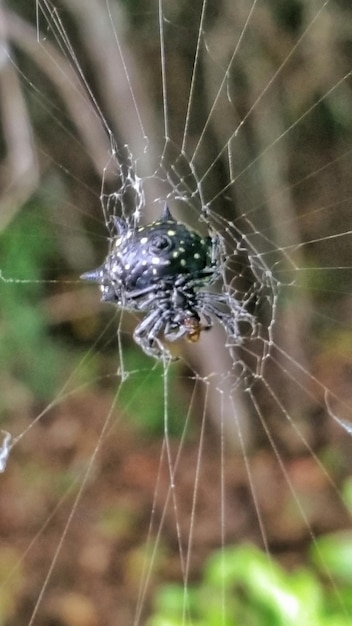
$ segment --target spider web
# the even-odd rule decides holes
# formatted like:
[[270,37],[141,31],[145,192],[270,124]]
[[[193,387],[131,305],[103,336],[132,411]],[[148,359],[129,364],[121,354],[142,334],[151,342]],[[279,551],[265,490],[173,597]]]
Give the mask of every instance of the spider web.
[[[57,195],[46,189],[41,193],[51,210],[43,219],[54,226],[50,236],[68,250],[75,276],[102,261],[112,240],[112,215],[124,216],[133,225],[156,220],[166,199],[176,217],[202,233],[216,232],[223,245],[222,277],[218,288],[231,297],[234,316],[238,302],[246,304],[257,323],[236,343],[217,326],[196,344],[174,346],[181,360],[177,365],[136,359],[129,340],[137,320],[108,310],[83,359],[78,360],[40,411],[4,423],[5,436],[3,450],[5,492],[10,493],[17,453],[25,455],[30,484],[20,498],[24,521],[31,510],[39,520],[17,552],[15,542],[4,589],[15,595],[22,589],[17,572],[34,567],[35,590],[25,586],[32,608],[21,598],[28,624],[43,623],[52,616],[65,624],[65,611],[73,611],[86,592],[72,580],[60,582],[77,539],[80,519],[92,515],[86,504],[100,473],[116,492],[113,505],[105,499],[103,482],[100,509],[106,514],[94,537],[89,533],[76,561],[89,571],[105,621],[143,624],[150,611],[149,596],[158,581],[180,581],[184,591],[183,624],[191,623],[188,595],[191,579],[199,577],[206,556],[214,549],[249,540],[287,560],[295,543],[313,541],[322,532],[351,525],[340,494],[340,482],[348,476],[351,422],[348,366],[349,242],[349,132],[342,100],[350,97],[348,57],[328,37],[344,10],[328,1],[307,8],[298,28],[284,34],[281,52],[273,46],[266,57],[259,53],[281,32],[270,8],[257,0],[245,6],[216,6],[206,0],[188,9],[161,2],[128,12],[121,4],[37,3],[37,42],[16,15],[9,15],[9,41],[19,48],[18,55],[5,51],[27,95],[44,109],[66,141],[52,158],[40,136],[40,158],[47,168],[54,158],[60,175],[55,180]],[[162,397],[161,415],[164,433],[154,464],[132,445],[131,461],[114,459],[114,442],[121,437],[130,442],[125,426],[137,396],[143,413],[153,376]],[[149,501],[140,505],[149,511],[149,523],[141,523],[143,538],[121,567],[107,557],[110,509],[127,525],[130,517],[115,512],[133,509],[122,487],[127,478],[139,493],[143,476],[151,487]],[[22,290],[38,285],[53,289],[51,312],[60,308],[60,290],[71,286],[78,297],[75,308],[97,307],[98,294],[79,289],[79,280],[44,271],[55,278],[22,278],[3,262],[2,289]],[[89,396],[84,405],[92,438],[80,446],[79,398],[91,378],[90,367],[99,351],[113,344],[109,373],[93,374],[101,395],[96,400],[97,425],[89,416]],[[314,150],[293,163],[292,152],[299,152],[321,115],[325,124],[339,124],[320,162]],[[70,115],[67,121],[50,90],[45,93],[39,76],[20,61],[31,53],[56,85],[67,85],[60,94]],[[95,193],[72,163],[80,152],[88,152],[98,173]],[[339,68],[325,58],[311,69],[303,61],[316,58],[323,28]],[[39,453],[47,441],[54,469],[43,486],[39,476],[46,460]],[[123,591],[114,593],[101,580],[112,567]],[[111,39],[100,42],[93,15],[107,22]],[[317,84],[308,94],[298,88],[309,69]],[[121,602],[128,576],[136,587],[133,602]],[[145,78],[140,71],[145,54],[159,69]],[[77,33],[90,41],[90,50],[70,45]],[[51,498],[35,502],[36,485],[51,491]],[[323,458],[333,438],[340,460]],[[182,420],[179,439],[173,439],[174,413]],[[60,177],[77,183],[77,192],[60,187]],[[182,93],[174,76],[185,73],[188,88]],[[335,580],[323,558],[323,573],[334,587]],[[60,489],[56,482],[66,456],[66,472]],[[157,115],[147,96],[154,84]],[[285,90],[298,93],[297,98],[285,102]],[[38,544],[41,557],[37,563],[30,558]],[[185,48],[178,58],[174,51],[181,39]],[[181,388],[189,401],[179,409]],[[321,520],[322,498],[329,513]],[[65,157],[69,149],[74,154],[67,167]],[[175,545],[169,565],[165,555]],[[105,88],[113,76],[117,87]],[[120,541],[130,541],[126,529]],[[223,624],[227,604],[224,591]],[[29,460],[39,454],[39,464]],[[4,537],[12,537],[4,525]]]

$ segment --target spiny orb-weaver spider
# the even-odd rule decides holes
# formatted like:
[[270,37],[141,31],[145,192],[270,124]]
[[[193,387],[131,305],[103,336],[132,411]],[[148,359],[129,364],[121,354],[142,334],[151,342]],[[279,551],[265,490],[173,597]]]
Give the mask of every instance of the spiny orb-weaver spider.
[[136,327],[133,337],[146,354],[158,359],[172,359],[170,352],[159,339],[161,332],[166,340],[173,341],[184,337],[193,342],[197,342],[202,331],[211,329],[213,316],[219,320],[229,336],[240,342],[239,322],[248,322],[253,328],[253,319],[242,303],[228,295],[209,291],[207,287],[220,277],[221,251],[219,237],[204,237],[186,227],[183,223],[176,221],[165,204],[161,217],[149,225],[133,227],[128,221],[114,216],[113,225],[117,235],[112,241],[111,249],[102,266],[82,275],[83,279],[99,283],[103,301],[112,303],[122,309],[146,313],[145,317]]

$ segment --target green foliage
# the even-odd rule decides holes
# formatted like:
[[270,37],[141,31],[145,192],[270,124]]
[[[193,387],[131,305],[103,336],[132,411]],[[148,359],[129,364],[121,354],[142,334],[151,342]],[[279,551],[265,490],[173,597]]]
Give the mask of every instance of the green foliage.
[[211,555],[205,565],[201,582],[197,585],[189,585],[186,591],[182,585],[164,585],[158,589],[155,598],[155,613],[148,621],[147,626],[224,626],[347,626],[351,623],[352,603],[349,598],[352,579],[351,566],[352,536],[335,535],[314,541],[313,551],[326,566],[332,579],[341,582],[338,592],[322,582],[314,568],[302,567],[289,573],[270,557],[252,545],[245,545],[238,547],[228,547]]
[[[127,373],[127,377],[120,389],[118,402],[120,407],[128,414],[128,421],[138,427],[147,435],[152,437],[161,435],[164,431],[164,418],[167,408],[168,420],[168,431],[170,435],[180,436],[184,428],[187,409],[186,401],[182,390],[178,396],[178,402],[169,407],[165,407],[164,388],[163,380],[164,370],[162,364],[153,362],[151,367],[151,359],[134,346],[130,348],[124,348],[124,366]],[[168,387],[173,390],[173,396],[177,395],[177,367],[171,367],[168,372]]]
[[342,493],[344,502],[351,514],[352,512],[352,477],[349,477],[344,481]]
[[[352,535],[351,531],[345,531],[322,537],[313,544],[311,548],[311,553],[312,559],[317,568],[321,570],[323,575],[328,571],[331,576],[340,583],[348,585],[351,589],[352,581]],[[352,597],[350,603],[352,609]]]
[[0,409],[6,409],[9,402],[4,398],[14,398],[27,390],[33,392],[38,400],[51,397],[56,385],[57,376],[60,371],[60,351],[49,335],[44,309],[40,304],[44,293],[43,272],[50,264],[56,253],[53,244],[54,239],[49,230],[49,225],[39,205],[29,204],[15,219],[8,230],[0,235],[0,266],[3,278],[12,282],[0,281],[1,314],[0,319],[1,339],[0,368],[2,382],[6,381],[6,389],[0,394],[2,398]]

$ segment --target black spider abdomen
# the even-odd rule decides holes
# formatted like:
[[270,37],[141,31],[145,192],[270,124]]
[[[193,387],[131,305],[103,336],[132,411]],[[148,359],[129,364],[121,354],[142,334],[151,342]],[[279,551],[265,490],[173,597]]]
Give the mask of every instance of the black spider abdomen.
[[109,258],[110,273],[112,278],[117,278],[127,292],[148,288],[162,280],[166,283],[172,284],[178,275],[190,275],[195,278],[206,268],[211,267],[211,237],[203,238],[197,233],[189,229],[183,224],[175,221],[167,211],[167,219],[163,218],[149,225],[139,227],[135,230],[129,229],[115,239]]
[[97,282],[100,287],[102,301],[110,302],[123,310],[135,311],[146,314],[135,329],[133,335],[135,341],[147,355],[164,360],[173,360],[172,354],[159,338],[163,336],[169,343],[185,337],[192,342],[198,341],[202,332],[212,328],[214,316],[220,322],[233,339],[239,342],[241,338],[239,323],[246,322],[254,331],[254,319],[241,302],[206,288],[220,277],[221,246],[219,237],[203,237],[175,220],[165,205],[160,219],[146,226],[133,225],[131,221],[114,216],[110,219],[117,235],[112,239],[109,253],[101,266],[82,275],[83,279]]

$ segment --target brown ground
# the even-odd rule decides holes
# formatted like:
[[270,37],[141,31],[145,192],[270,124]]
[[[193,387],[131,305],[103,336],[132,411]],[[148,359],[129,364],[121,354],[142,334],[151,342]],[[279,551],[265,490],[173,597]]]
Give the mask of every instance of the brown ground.
[[[170,481],[165,451],[160,465],[162,441],[152,441],[131,430],[125,420],[115,419],[98,451],[76,508],[74,503],[111,402],[110,395],[87,392],[63,402],[30,431],[13,451],[6,472],[1,476],[0,509],[0,565],[3,584],[0,598],[7,626],[27,625],[36,603],[45,587],[34,623],[39,626],[70,626],[127,625],[133,623],[145,557],[150,565],[151,543],[161,522],[162,528],[155,555],[146,597],[143,601],[144,615],[148,612],[153,589],[162,581],[181,580],[179,550],[172,497],[164,513]],[[272,551],[288,568],[300,561],[310,541],[309,532],[272,452],[262,449],[249,458],[260,511]],[[195,527],[192,539],[190,579],[197,579],[208,553],[220,546],[221,462],[214,432],[205,433],[197,491]],[[285,460],[286,473],[315,534],[343,527],[349,522],[335,491],[310,454]],[[249,540],[263,546],[246,470],[241,459],[229,454],[224,467],[226,505],[225,518],[226,543],[236,543]],[[200,435],[195,432],[185,445],[175,473],[175,495],[183,554],[187,552]],[[171,455],[176,458],[178,441],[171,441]],[[148,534],[152,518],[152,531]]]

